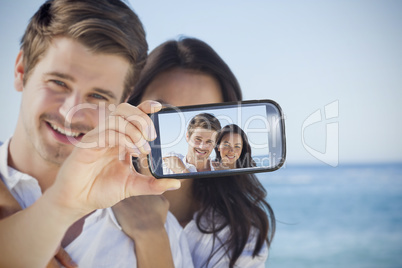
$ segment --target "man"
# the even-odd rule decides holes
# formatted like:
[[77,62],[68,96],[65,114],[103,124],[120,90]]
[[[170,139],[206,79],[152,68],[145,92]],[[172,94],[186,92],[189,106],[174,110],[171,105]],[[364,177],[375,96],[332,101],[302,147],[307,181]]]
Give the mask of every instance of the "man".
[[180,154],[171,153],[163,158],[164,164],[164,168],[163,170],[164,174],[171,174],[195,172],[208,171],[214,170],[211,159],[209,157],[215,146],[218,132],[221,128],[219,120],[211,114],[203,113],[195,116],[191,119],[186,131],[186,140],[188,143],[188,149],[186,157]]
[[[61,243],[81,267],[134,267],[136,262],[133,252],[133,242],[121,230],[109,207],[130,196],[156,194],[180,187],[180,182],[176,180],[157,180],[152,177],[136,173],[131,166],[131,155],[147,154],[150,149],[147,141],[155,139],[155,131],[147,113],[158,111],[161,106],[156,102],[145,102],[136,107],[126,104],[119,104],[127,98],[137,79],[146,57],[147,47],[144,30],[137,16],[120,0],[51,0],[43,4],[31,20],[22,39],[14,70],[16,90],[22,93],[20,113],[13,137],[0,147],[0,172],[2,180],[24,210],[0,221],[0,237],[1,267],[45,267]],[[181,248],[172,244],[175,255],[182,257],[177,266],[185,265],[186,252],[181,253]],[[174,232],[174,225],[167,229]]]

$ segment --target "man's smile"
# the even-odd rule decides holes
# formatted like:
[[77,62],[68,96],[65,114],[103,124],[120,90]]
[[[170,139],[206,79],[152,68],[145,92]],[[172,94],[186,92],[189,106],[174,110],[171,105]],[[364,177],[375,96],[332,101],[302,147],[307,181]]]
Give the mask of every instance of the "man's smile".
[[71,129],[67,129],[58,125],[55,124],[48,121],[45,121],[46,124],[48,128],[52,133],[56,140],[62,143],[71,144],[70,138],[78,141],[82,140],[80,139],[86,134],[78,131],[75,131]]
[[208,152],[208,150],[203,150],[196,148],[195,149],[196,153],[200,155],[206,155]]

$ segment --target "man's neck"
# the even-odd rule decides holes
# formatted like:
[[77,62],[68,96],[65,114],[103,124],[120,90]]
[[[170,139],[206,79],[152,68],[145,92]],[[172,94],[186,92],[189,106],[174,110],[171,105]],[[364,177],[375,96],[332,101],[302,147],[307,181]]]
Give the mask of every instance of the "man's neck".
[[188,153],[186,157],[186,159],[187,163],[191,164],[195,166],[198,172],[201,171],[209,170],[209,163],[208,158],[206,158],[202,160],[200,160],[196,158],[190,153]]
[[31,176],[37,180],[42,191],[43,192],[49,188],[53,183],[59,170],[60,166],[50,162],[46,161],[38,155],[30,142],[19,135],[18,136],[18,131],[16,131],[10,142],[8,150],[8,165],[13,168],[21,172]]

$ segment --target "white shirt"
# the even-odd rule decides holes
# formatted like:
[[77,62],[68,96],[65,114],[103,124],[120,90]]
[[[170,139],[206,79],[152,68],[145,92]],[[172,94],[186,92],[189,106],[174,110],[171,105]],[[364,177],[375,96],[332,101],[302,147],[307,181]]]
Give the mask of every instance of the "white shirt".
[[[196,166],[192,164],[187,162],[187,155],[185,156],[181,154],[173,152],[171,152],[164,156],[165,157],[169,157],[174,156],[179,158],[183,163],[185,167],[190,173],[197,172]],[[163,161],[163,174],[165,175],[170,174],[174,174],[174,172],[166,166],[166,165]],[[212,162],[210,158],[209,160],[211,171],[213,171],[215,170],[212,164]]]
[[[81,267],[116,267],[120,268],[129,267],[131,268],[136,267],[136,258],[134,252],[134,243],[122,230],[115,217],[111,208],[97,210],[86,218],[82,232],[78,237],[67,246],[66,250],[77,264]],[[20,172],[7,165],[9,140],[0,146],[0,174],[3,181],[13,195],[24,209],[33,204],[42,194],[37,180],[29,175]],[[169,211],[165,226],[170,241],[170,245],[175,267],[193,267],[191,256],[186,238],[183,230],[173,215]]]
[[[219,248],[223,244],[219,241],[226,241],[230,230],[228,226],[227,226],[217,233],[218,239],[216,239],[214,244],[213,238],[213,234],[206,234],[201,232],[198,228],[195,220],[197,215],[196,213],[192,220],[185,226],[184,231],[187,237],[194,265],[195,268],[205,268],[209,267],[220,268],[227,268],[230,261],[229,257],[225,253],[225,247],[220,248],[208,263],[209,256]],[[265,241],[258,255],[254,259],[252,255],[255,245],[258,232],[254,227],[243,250],[243,251],[235,263],[235,267],[242,268],[246,267],[249,268],[263,268],[268,257],[268,248]],[[204,216],[201,220],[201,226],[205,228],[208,226],[208,222]]]

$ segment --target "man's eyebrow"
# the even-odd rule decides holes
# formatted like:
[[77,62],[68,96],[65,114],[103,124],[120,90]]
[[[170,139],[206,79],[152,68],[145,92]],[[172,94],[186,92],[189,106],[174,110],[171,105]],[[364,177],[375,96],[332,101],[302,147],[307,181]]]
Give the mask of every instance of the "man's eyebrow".
[[51,72],[43,74],[46,76],[46,75],[49,76],[53,76],[68,80],[74,82],[75,82],[75,79],[71,76],[70,75],[58,72]]
[[[75,78],[67,74],[58,72],[50,72],[44,74],[48,76],[54,76],[63,79],[68,80],[72,82],[76,82]],[[112,91],[100,88],[93,88],[92,90],[98,93],[108,96],[108,97],[113,99],[117,99],[115,95]]]

